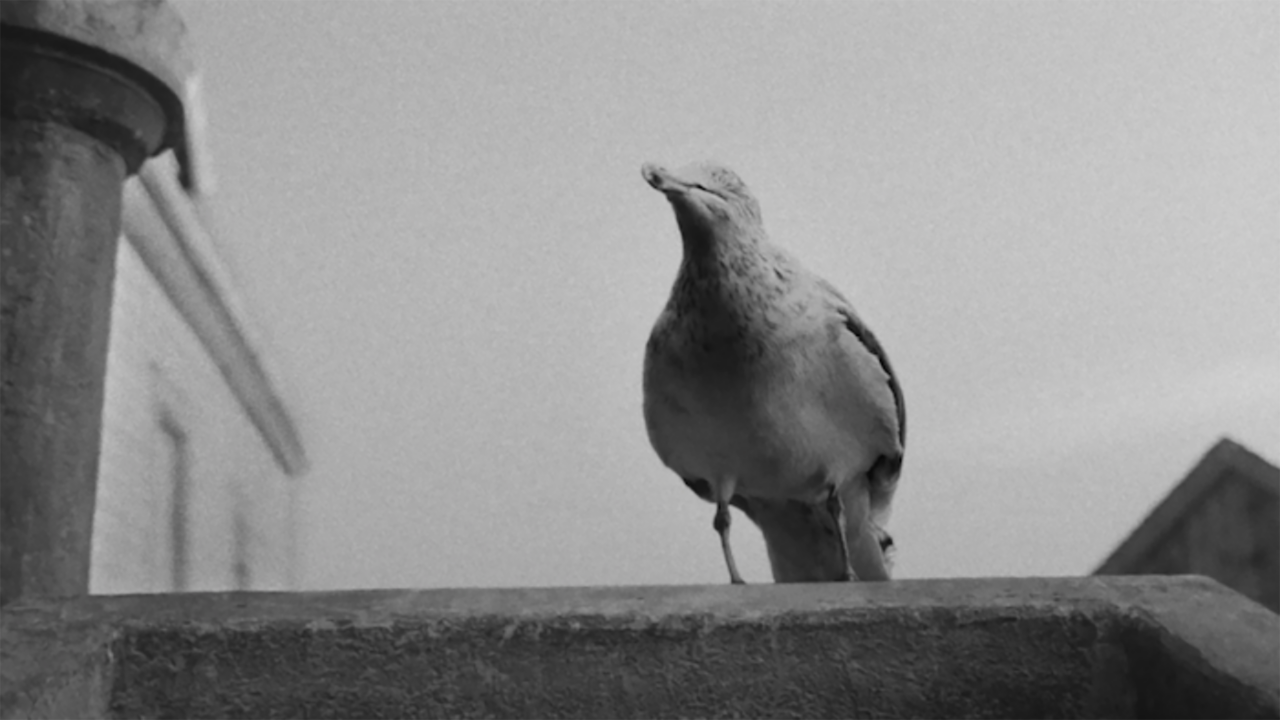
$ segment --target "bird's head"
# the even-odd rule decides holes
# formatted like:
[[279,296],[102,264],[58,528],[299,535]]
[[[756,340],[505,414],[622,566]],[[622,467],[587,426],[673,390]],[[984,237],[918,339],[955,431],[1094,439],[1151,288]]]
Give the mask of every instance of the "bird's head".
[[666,195],[673,207],[686,242],[696,237],[737,237],[745,234],[754,235],[761,227],[760,205],[737,174],[724,166],[708,162],[690,164],[673,172],[651,162],[642,165],[642,175],[649,185]]

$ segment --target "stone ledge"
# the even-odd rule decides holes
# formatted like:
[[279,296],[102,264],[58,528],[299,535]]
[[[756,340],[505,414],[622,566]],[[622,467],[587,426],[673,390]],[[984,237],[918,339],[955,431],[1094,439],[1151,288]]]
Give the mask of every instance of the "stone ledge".
[[625,717],[629,716],[890,717],[1280,717],[1280,617],[1207,578],[1106,578],[935,580],[853,585],[788,585],[202,594],[104,597],[10,605],[3,610],[1,713],[2,717],[462,717]]

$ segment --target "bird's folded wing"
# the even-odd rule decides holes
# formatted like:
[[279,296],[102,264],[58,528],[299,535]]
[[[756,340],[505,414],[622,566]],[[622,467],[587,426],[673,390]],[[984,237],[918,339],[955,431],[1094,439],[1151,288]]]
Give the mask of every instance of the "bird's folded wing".
[[906,426],[905,405],[901,387],[887,355],[876,336],[857,314],[852,305],[838,290],[820,277],[816,281],[830,307],[839,317],[845,328],[852,337],[848,340],[854,352],[868,352],[874,357],[885,374],[888,394],[881,394],[891,406],[884,409],[891,413],[900,453],[905,444]]
[[854,370],[861,377],[882,384],[868,389],[867,395],[876,411],[876,424],[883,430],[878,443],[870,448],[876,454],[866,474],[870,517],[873,523],[882,524],[887,521],[900,472],[905,448],[906,422],[904,401],[901,387],[886,353],[873,332],[863,323],[846,298],[831,285],[819,279],[818,284],[846,333],[840,335]]

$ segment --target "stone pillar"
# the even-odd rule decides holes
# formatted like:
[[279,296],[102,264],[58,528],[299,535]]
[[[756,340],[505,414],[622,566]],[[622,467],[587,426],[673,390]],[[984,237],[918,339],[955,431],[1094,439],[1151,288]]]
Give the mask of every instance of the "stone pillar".
[[[181,101],[172,81],[145,68],[158,60],[149,31],[182,29],[169,7],[153,2],[1,2],[0,152],[3,183],[0,219],[0,606],[21,597],[87,594],[113,279],[124,181],[149,156],[182,137]],[[172,36],[158,39],[169,53],[175,45]]]

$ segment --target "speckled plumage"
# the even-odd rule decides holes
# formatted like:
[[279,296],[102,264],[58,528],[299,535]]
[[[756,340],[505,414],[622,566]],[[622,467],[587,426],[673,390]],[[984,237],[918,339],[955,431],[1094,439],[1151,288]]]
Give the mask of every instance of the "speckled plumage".
[[888,538],[880,526],[889,508],[901,465],[905,435],[905,413],[900,389],[882,348],[840,293],[767,238],[757,202],[732,170],[702,163],[673,172],[647,164],[645,179],[670,199],[681,232],[684,254],[669,300],[655,324],[647,346],[644,371],[645,417],[650,440],[661,460],[703,498],[717,504],[716,525],[733,582],[740,582],[728,541],[728,504],[741,508],[763,531],[776,581],[888,578],[882,547]]

